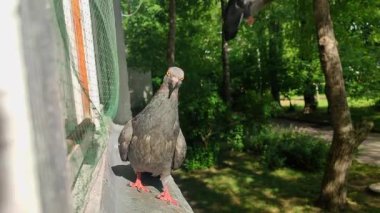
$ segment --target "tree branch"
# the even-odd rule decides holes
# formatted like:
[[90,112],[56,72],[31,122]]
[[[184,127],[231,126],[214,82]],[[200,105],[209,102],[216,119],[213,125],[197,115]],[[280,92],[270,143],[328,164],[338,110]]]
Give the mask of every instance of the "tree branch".
[[355,148],[357,148],[367,137],[372,128],[373,128],[374,124],[372,121],[364,120],[356,124],[355,125],[355,133],[354,131],[355,137]]

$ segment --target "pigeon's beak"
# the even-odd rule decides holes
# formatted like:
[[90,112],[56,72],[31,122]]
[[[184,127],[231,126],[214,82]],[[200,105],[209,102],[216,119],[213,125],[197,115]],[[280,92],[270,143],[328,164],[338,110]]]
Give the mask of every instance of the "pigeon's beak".
[[169,94],[168,99],[170,99],[172,93],[175,89],[179,87],[179,79],[175,77],[172,77],[170,82],[169,83]]

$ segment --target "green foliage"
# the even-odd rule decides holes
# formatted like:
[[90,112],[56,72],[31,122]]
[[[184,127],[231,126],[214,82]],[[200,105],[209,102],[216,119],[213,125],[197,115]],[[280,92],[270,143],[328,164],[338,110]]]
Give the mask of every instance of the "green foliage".
[[380,46],[380,42],[378,38],[380,37],[380,15],[379,11],[380,3],[376,0],[359,0],[355,1],[333,1],[331,6],[332,16],[334,23],[334,28],[339,45],[340,54],[348,92],[350,97],[366,97],[377,98],[377,95],[380,91],[380,68],[379,64]]
[[165,23],[167,18],[167,14],[163,3],[153,0],[142,0],[143,2],[140,7],[135,6],[141,2],[135,1],[136,0],[130,1],[124,0],[122,4],[125,14],[128,15],[129,13],[136,12],[124,19],[125,39],[127,43],[127,57],[128,65],[134,67],[145,68],[145,70],[151,70],[153,71],[160,70],[165,66],[166,50],[166,32]]
[[216,85],[212,86],[212,82],[201,81],[196,83],[200,86],[191,88],[184,85],[184,92],[181,91],[181,94],[187,94],[188,98],[183,98],[180,104],[180,121],[182,130],[184,133],[189,149],[186,157],[185,168],[188,170],[192,170],[211,167],[215,165],[217,157],[219,153],[219,144],[222,142],[224,123],[226,123],[226,116],[228,109],[226,105],[218,94]]
[[286,158],[285,164],[293,168],[299,169],[307,171],[320,171],[324,168],[327,158],[329,147],[326,142],[319,139],[314,138],[309,135],[292,133],[284,134],[284,143],[282,149],[283,154]]
[[[180,93],[179,115],[182,130],[186,138],[189,149],[187,164],[188,169],[209,167],[213,165],[220,149],[255,152],[262,155],[263,162],[269,167],[290,166],[307,170],[319,170],[323,164],[325,150],[318,140],[294,133],[284,133],[260,127],[281,111],[279,104],[273,100],[271,90],[274,86],[283,95],[302,95],[310,82],[319,86],[320,91],[323,91],[324,76],[320,69],[320,65],[312,7],[312,1],[283,0],[275,1],[256,16],[256,23],[251,27],[247,27],[243,22],[236,38],[229,42],[229,54],[232,96],[232,106],[227,106],[220,96],[222,81],[221,48],[221,16],[220,1],[206,0],[178,0],[176,11],[177,20],[176,39],[176,65],[184,69],[185,77]],[[349,95],[372,97],[380,92],[379,51],[380,40],[378,4],[377,0],[360,0],[358,1],[332,1],[332,16],[341,56]],[[125,17],[124,24],[127,46],[128,65],[138,67],[152,72],[154,88],[158,87],[167,68],[166,57],[168,22],[167,1],[143,0],[140,7],[140,0],[122,0],[125,15],[136,11],[133,15]],[[319,155],[311,160],[307,157]]]
[[240,124],[238,125],[237,125],[232,129],[229,132],[227,136],[227,144],[229,148],[233,151],[242,151],[244,147],[244,126]]
[[261,162],[265,168],[270,169],[280,168],[285,166],[286,158],[281,152],[281,144],[279,143],[273,143],[273,141],[272,140],[269,144],[265,144],[263,148],[263,152],[261,158]]
[[184,98],[180,105],[180,120],[182,129],[184,132],[188,142],[192,143],[200,142],[206,145],[212,142],[224,126],[219,125],[224,123],[225,115],[227,111],[227,107],[216,91],[216,86],[213,90],[211,86],[205,86],[209,89],[203,89],[205,85],[201,86],[197,88],[201,90],[198,92],[196,88],[193,92],[186,93],[190,96],[197,96],[193,97]]
[[[281,168],[271,171],[267,171],[260,163],[256,157],[245,153],[231,153],[231,155],[222,157],[223,164],[217,168],[206,169],[190,172],[179,171],[174,173],[176,182],[180,187],[182,192],[187,195],[187,201],[191,203],[193,209],[198,209],[204,212],[245,212],[254,213],[269,212],[320,213],[325,211],[314,206],[313,203],[320,190],[322,177],[322,173],[314,173],[301,171],[288,168]],[[378,182],[380,175],[380,170],[378,166],[371,166],[354,161],[347,176],[348,197],[354,205],[347,205],[348,208],[342,212],[365,212],[372,213],[379,212],[380,206],[379,197],[366,192],[364,188],[370,184]]]
[[260,94],[252,90],[251,90],[242,95],[237,99],[234,109],[241,112],[245,112],[245,115],[250,122],[251,120],[251,125],[255,121],[261,123],[265,123],[267,122],[281,111],[281,108],[278,103],[274,101],[272,97],[268,94]]
[[380,99],[376,101],[374,105],[374,109],[377,111],[380,111]]
[[264,127],[254,136],[247,143],[247,148],[257,153],[261,154],[261,161],[268,169],[272,169],[286,166],[307,171],[319,171],[324,167],[328,151],[328,144],[324,141],[305,134],[295,132],[291,131],[281,130],[271,127]]
[[189,171],[202,169],[207,168],[214,166],[217,162],[218,157],[219,153],[219,147],[216,145],[208,147],[203,147],[197,146],[189,147],[187,152],[186,159],[184,164],[184,168]]

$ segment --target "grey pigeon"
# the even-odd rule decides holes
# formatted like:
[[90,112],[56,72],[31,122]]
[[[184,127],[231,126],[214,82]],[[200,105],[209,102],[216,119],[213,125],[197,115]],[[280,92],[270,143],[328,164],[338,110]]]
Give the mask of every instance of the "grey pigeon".
[[177,67],[170,67],[168,70],[161,86],[149,103],[142,111],[127,123],[121,132],[118,140],[119,146],[119,153],[122,160],[125,161],[129,160],[131,165],[135,172],[137,177],[135,183],[131,183],[130,186],[135,188],[139,191],[150,191],[141,184],[141,172],[148,172],[155,176],[159,175],[163,186],[163,192],[157,198],[171,203],[177,206],[177,201],[172,198],[168,190],[168,182],[172,169],[176,169],[180,167],[185,158],[187,146],[179,124],[178,113],[178,91],[184,77],[184,71]]

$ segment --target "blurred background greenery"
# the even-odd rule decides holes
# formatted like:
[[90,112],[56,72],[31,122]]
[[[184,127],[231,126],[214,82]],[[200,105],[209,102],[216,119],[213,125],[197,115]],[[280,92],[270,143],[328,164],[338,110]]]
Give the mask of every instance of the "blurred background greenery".
[[[286,198],[289,206],[293,205],[297,207],[286,209],[292,212],[314,211],[312,205],[312,196],[306,195],[304,190],[311,190],[316,196],[328,151],[328,143],[322,139],[316,138],[287,129],[280,129],[273,124],[273,118],[287,118],[328,124],[328,109],[324,91],[325,86],[323,73],[320,66],[312,5],[312,1],[294,0],[278,0],[259,13],[253,26],[242,25],[236,38],[228,43],[228,54],[230,70],[230,89],[232,99],[229,104],[223,96],[222,39],[221,1],[213,0],[176,0],[176,55],[175,65],[181,67],[185,72],[185,80],[180,91],[180,121],[188,146],[188,153],[183,169],[179,175],[183,189],[187,190],[186,184],[196,184],[186,181],[191,179],[200,181],[208,176],[203,174],[220,171],[220,175],[229,176],[225,171],[226,159],[237,161],[247,160],[251,163],[247,172],[239,164],[238,169],[244,177],[250,178],[254,181],[260,176],[258,184],[269,184],[265,181],[275,181],[266,170],[283,174],[283,179],[289,178],[295,181],[293,189],[284,183],[278,185],[300,199],[293,202],[290,198]],[[380,6],[378,0],[364,0],[350,1],[332,0],[330,4],[336,37],[339,43],[339,48],[353,120],[365,117],[375,121],[375,132],[380,130],[380,21]],[[127,62],[129,67],[137,67],[148,72],[152,72],[153,88],[157,88],[168,66],[166,60],[168,25],[168,1],[160,0],[123,0],[125,38],[127,45]],[[257,210],[272,212],[280,211],[279,204],[263,201],[260,208],[241,204],[244,200],[240,197],[236,204],[244,212]],[[351,201],[357,204],[354,210],[380,209],[379,204],[374,204],[372,196],[368,201]],[[304,96],[311,93],[318,102],[315,110],[304,112]],[[355,165],[353,174],[365,176],[379,171],[375,168],[364,169],[364,165]],[[211,194],[201,193],[189,197],[198,201],[197,207],[207,208],[200,201]],[[234,187],[248,187],[235,182]],[[218,190],[214,185],[206,181],[212,189]],[[233,200],[233,193],[225,196]],[[302,179],[297,186],[298,175]],[[226,208],[224,212],[230,212],[231,208]],[[252,199],[262,199],[257,196]]]

